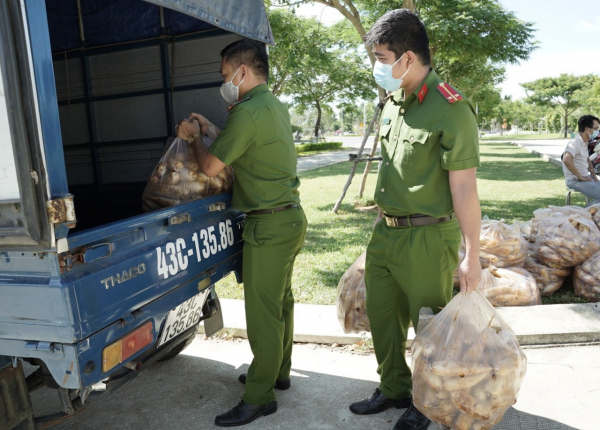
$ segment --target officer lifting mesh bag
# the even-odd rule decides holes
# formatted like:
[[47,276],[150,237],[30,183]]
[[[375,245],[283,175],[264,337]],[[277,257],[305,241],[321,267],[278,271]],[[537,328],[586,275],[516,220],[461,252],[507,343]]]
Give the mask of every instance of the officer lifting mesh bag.
[[[229,191],[232,189],[234,176],[232,166],[226,166],[217,176],[208,178],[201,170],[199,156],[191,143],[176,137],[163,155],[153,172],[143,192],[142,201],[143,211],[149,211],[180,204]],[[205,144],[201,136],[199,144]]]
[[412,395],[415,406],[431,420],[456,430],[479,429],[489,429],[502,420],[504,414],[515,402],[526,371],[527,360],[518,343],[514,332],[479,291],[460,293],[451,300],[441,312],[433,317],[430,309],[421,313],[416,337],[412,345]]

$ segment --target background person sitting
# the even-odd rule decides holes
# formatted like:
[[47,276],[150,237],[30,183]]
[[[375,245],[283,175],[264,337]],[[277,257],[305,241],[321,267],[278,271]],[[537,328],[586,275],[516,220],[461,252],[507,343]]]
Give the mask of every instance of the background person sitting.
[[594,171],[593,165],[589,158],[587,142],[591,139],[595,139],[598,135],[600,127],[600,119],[591,115],[583,115],[578,122],[578,128],[579,132],[575,138],[568,143],[562,156],[563,166],[563,170],[565,177],[566,186],[583,194],[590,199],[590,205],[600,203],[600,183]]

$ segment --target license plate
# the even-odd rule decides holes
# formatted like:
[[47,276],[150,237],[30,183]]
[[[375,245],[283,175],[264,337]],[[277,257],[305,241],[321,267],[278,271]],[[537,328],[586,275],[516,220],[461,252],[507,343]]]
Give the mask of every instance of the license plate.
[[170,311],[166,320],[158,345],[158,347],[171,340],[184,332],[198,323],[202,313],[202,308],[209,292],[209,288],[206,288],[205,290],[181,304],[174,309]]

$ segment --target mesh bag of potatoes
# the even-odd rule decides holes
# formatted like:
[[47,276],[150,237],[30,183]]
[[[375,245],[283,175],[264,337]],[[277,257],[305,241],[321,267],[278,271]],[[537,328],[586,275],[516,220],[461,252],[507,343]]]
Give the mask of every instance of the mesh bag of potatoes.
[[226,166],[217,176],[209,178],[200,169],[197,157],[192,146],[186,141],[180,138],[175,138],[163,155],[153,172],[144,190],[142,197],[142,204],[144,212],[172,206],[229,191],[233,188],[234,173],[231,166]]
[[597,252],[582,264],[574,269],[573,283],[575,294],[582,296],[592,301],[600,301],[600,252]]
[[489,301],[494,306],[528,306],[541,304],[541,295],[536,283],[535,279],[528,271],[521,267],[501,268],[491,266],[482,271],[479,290]]
[[337,288],[336,303],[338,319],[345,333],[364,331],[370,331],[370,323],[367,316],[366,309],[366,288],[364,278],[366,252],[363,252],[345,273],[340,280]]
[[483,269],[491,264],[497,267],[506,267],[523,266],[527,252],[527,241],[524,239],[518,226],[510,225],[505,224],[503,220],[482,220],[480,236],[480,261]]
[[412,393],[414,405],[432,421],[456,430],[479,429],[489,429],[501,421],[506,410],[515,403],[522,382],[526,372],[527,362],[513,331],[479,291],[468,293],[458,293],[442,311],[431,319],[431,312],[421,313],[417,333],[412,345]]
[[582,263],[600,249],[600,231],[591,218],[589,212],[585,211],[586,215],[579,213],[566,214],[561,212],[556,212],[539,220],[537,233],[535,239],[535,246],[534,257],[542,263],[550,267],[572,267]]
[[550,267],[541,263],[535,257],[528,256],[525,261],[524,268],[535,278],[537,286],[542,296],[547,296],[551,295],[559,289],[563,285],[565,278],[571,274],[572,268],[551,265]]

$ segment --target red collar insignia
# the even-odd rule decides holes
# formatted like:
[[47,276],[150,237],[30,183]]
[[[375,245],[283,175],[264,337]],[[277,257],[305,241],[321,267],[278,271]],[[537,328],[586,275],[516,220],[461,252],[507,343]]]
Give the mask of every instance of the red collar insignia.
[[422,103],[425,97],[428,92],[428,88],[425,82],[422,87],[420,89],[417,95],[418,97],[419,102]]

